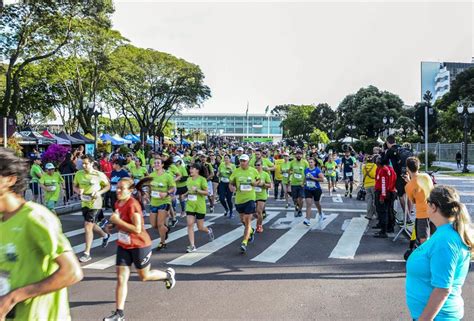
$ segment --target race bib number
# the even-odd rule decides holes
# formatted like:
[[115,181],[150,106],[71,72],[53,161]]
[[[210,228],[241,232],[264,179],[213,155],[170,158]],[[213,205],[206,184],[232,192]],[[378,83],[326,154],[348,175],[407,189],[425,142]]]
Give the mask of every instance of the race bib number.
[[260,187],[255,187],[255,192],[262,192],[262,188]]
[[353,173],[351,172],[347,172],[345,173],[346,177],[352,177],[353,175]]
[[161,198],[160,196],[160,192],[158,191],[152,191],[151,196],[154,198]]
[[3,296],[7,294],[11,291],[11,288],[9,278],[9,274],[8,272],[0,271],[0,296]]
[[306,183],[307,187],[313,188],[316,187],[316,183],[313,181],[307,181],[307,185]]
[[289,176],[289,174],[287,173],[283,173],[283,177],[288,178]]
[[87,202],[92,201],[92,196],[88,195],[81,195],[81,201]]
[[131,244],[131,238],[129,234],[129,233],[124,232],[120,231],[118,233],[118,241],[122,243],[123,244],[127,244],[127,245]]
[[117,185],[111,185],[111,190],[112,192],[116,192],[117,189]]
[[302,179],[302,175],[300,174],[294,174],[294,178],[298,179]]
[[47,189],[49,192],[53,192],[57,190],[55,189],[58,188],[54,185],[52,186],[48,186]]
[[327,173],[329,175],[333,174],[335,172],[332,170],[328,170]]
[[189,194],[188,196],[188,200],[191,201],[197,201],[197,197],[198,198],[196,194]]
[[225,177],[222,177],[221,180],[221,182],[225,183],[229,183],[230,179],[229,181],[229,178]]
[[240,185],[240,190],[245,192],[250,191],[252,191],[252,186],[250,185],[244,184],[246,185]]

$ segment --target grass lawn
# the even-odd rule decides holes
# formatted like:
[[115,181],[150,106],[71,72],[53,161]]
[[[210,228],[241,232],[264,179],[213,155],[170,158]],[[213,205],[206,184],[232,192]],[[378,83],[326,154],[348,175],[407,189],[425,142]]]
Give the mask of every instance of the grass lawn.
[[[455,171],[451,168],[444,167],[438,166],[432,166],[427,169],[430,171],[436,171],[436,170],[440,172],[444,172],[446,171],[453,172]],[[424,167],[422,164],[421,169],[424,169]]]
[[450,173],[446,173],[447,175],[459,177],[474,177],[474,172],[470,171],[472,172],[467,173],[457,172]]

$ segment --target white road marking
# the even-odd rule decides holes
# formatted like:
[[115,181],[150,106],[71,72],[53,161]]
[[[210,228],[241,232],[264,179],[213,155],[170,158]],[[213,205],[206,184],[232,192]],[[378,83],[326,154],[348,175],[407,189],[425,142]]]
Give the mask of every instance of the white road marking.
[[[322,212],[347,212],[362,213],[366,213],[367,210],[365,209],[356,209],[336,208],[327,208],[323,206],[322,210],[324,211]],[[294,213],[294,208],[289,208],[287,209],[283,207],[266,207],[266,210],[270,210],[289,211],[293,211]],[[303,212],[306,210],[305,206],[302,210]]]
[[312,230],[323,230],[333,221],[337,218],[339,214],[328,214],[330,215],[325,215],[325,217],[323,221],[316,224],[310,229]]
[[[196,252],[190,253],[185,254],[170,262],[167,264],[174,265],[181,265],[190,266],[200,261],[205,258],[238,239],[243,235],[244,228],[245,227],[241,226],[217,238],[212,242],[210,242],[205,245],[198,248]],[[267,223],[279,214],[278,212],[267,212],[267,216],[264,221],[263,224]],[[255,227],[256,220],[252,221],[252,226]]]
[[387,259],[386,262],[400,263],[404,263],[407,261],[400,259]]
[[336,246],[330,254],[329,258],[348,259],[354,259],[355,254],[360,244],[360,241],[365,231],[368,224],[368,220],[364,218],[358,217],[353,217],[349,226],[345,230],[338,242]]
[[335,203],[343,203],[343,202],[342,198],[340,194],[335,194],[337,195],[332,197],[332,201]]
[[64,233],[65,236],[69,238],[70,237],[71,237],[85,233],[84,232],[84,228],[79,228],[81,229],[78,229],[70,231]]

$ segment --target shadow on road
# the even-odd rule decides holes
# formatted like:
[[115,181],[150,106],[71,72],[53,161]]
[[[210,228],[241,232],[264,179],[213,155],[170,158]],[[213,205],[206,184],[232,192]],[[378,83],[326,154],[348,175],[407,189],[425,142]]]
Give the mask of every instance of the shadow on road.
[[106,304],[111,303],[115,303],[115,301],[83,301],[79,302],[69,302],[70,308],[74,308],[84,306],[92,306]]

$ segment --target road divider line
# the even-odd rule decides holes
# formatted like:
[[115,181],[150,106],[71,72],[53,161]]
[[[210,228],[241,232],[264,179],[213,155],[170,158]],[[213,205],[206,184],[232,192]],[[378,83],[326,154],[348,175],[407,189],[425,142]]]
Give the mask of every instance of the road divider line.
[[[233,242],[242,237],[245,227],[241,226],[217,238],[212,242],[210,242],[198,248],[196,252],[186,254],[179,257],[172,261],[168,262],[168,264],[173,265],[179,265],[190,266],[198,262],[214,253]],[[264,221],[263,225],[269,222],[280,213],[274,212],[267,212],[267,216]],[[256,221],[254,220],[252,223],[252,227],[255,228]]]
[[358,217],[354,217],[349,224],[340,238],[336,246],[330,254],[329,258],[346,259],[354,259],[355,254],[360,244],[361,239],[365,231],[368,224],[368,220],[364,218]]

